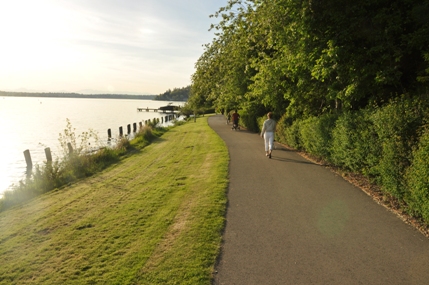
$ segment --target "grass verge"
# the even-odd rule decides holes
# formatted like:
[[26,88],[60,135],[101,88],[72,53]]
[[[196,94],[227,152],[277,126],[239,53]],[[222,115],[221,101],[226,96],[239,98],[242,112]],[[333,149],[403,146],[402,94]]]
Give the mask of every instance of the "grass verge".
[[[67,126],[63,134],[60,134],[60,144],[63,150],[63,157],[51,162],[44,162],[41,166],[36,164],[34,170],[30,171],[25,180],[21,180],[18,185],[13,185],[11,190],[5,191],[2,198],[0,196],[0,212],[14,206],[28,201],[42,194],[75,182],[79,180],[93,175],[120,161],[122,158],[133,154],[150,144],[153,140],[160,136],[171,128],[155,127],[156,123],[146,125],[139,130],[131,141],[126,137],[118,138],[116,143],[112,146],[108,147],[102,147],[96,134],[91,130],[88,132],[84,132],[76,137],[74,130],[69,120],[67,120]],[[94,139],[97,146],[95,151],[91,150],[89,141]],[[81,142],[79,146],[77,142],[79,138]],[[68,150],[70,144],[72,152]]]
[[36,198],[24,205],[12,208],[0,214],[0,284],[210,284],[211,276],[220,245],[225,213],[228,164],[228,154],[226,146],[207,124],[207,118],[199,118],[196,123],[192,122],[173,128],[148,146],[100,173],[58,191],[53,191]]

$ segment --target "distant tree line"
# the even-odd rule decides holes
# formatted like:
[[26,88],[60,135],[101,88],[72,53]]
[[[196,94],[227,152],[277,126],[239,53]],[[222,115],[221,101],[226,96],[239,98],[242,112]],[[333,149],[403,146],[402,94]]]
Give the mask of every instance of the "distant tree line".
[[173,90],[169,89],[165,92],[155,97],[155,100],[174,101],[183,101],[183,102],[187,101],[190,96],[191,86],[186,86],[188,87],[178,88],[174,88]]
[[126,99],[147,100],[151,100],[155,98],[155,95],[139,95],[117,94],[90,94],[68,93],[60,93],[50,92],[44,93],[22,92],[12,92],[0,91],[0,97],[41,97],[64,98],[93,98],[116,99]]

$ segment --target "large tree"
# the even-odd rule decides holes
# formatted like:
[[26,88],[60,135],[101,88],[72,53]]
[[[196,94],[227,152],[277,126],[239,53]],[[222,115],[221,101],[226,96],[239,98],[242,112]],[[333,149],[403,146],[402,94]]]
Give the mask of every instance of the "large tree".
[[222,19],[215,27],[218,36],[210,43],[196,65],[196,71],[193,77],[193,92],[196,102],[208,102],[219,107],[243,106],[257,104],[278,112],[286,112],[293,117],[308,116],[345,109],[359,109],[371,104],[383,104],[392,98],[405,93],[426,92],[429,68],[429,22],[427,18],[429,11],[429,0],[420,1],[412,0],[358,0],[353,2],[342,0],[313,0],[307,1],[285,0],[264,0],[242,1],[234,0],[214,14]]

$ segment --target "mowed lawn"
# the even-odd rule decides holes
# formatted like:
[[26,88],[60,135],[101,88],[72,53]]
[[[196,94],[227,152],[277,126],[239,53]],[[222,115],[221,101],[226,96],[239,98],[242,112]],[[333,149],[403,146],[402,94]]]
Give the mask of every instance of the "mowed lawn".
[[222,231],[224,227],[229,156],[225,144],[207,124],[207,116],[172,129],[147,147],[101,173],[35,199],[28,203],[0,213],[0,284],[201,284],[210,284],[215,262],[220,249]]

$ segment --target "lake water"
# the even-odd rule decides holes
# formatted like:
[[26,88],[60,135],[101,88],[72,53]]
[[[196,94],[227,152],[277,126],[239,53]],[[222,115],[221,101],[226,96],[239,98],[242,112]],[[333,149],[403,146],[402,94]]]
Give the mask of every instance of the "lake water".
[[[50,147],[54,159],[62,156],[59,140],[59,134],[63,133],[69,119],[76,135],[86,132],[92,129],[98,134],[100,142],[107,143],[107,130],[111,129],[113,139],[119,136],[119,127],[122,126],[124,134],[127,133],[127,125],[131,123],[131,130],[134,123],[144,122],[149,119],[165,117],[166,114],[154,112],[138,112],[136,108],[158,108],[169,103],[165,101],[143,100],[101,99],[47,98],[7,97],[0,97],[0,194],[21,180],[25,178],[26,164],[23,152],[28,149],[30,151],[33,164],[42,164],[46,161],[45,148]],[[182,101],[173,105],[184,105]]]

